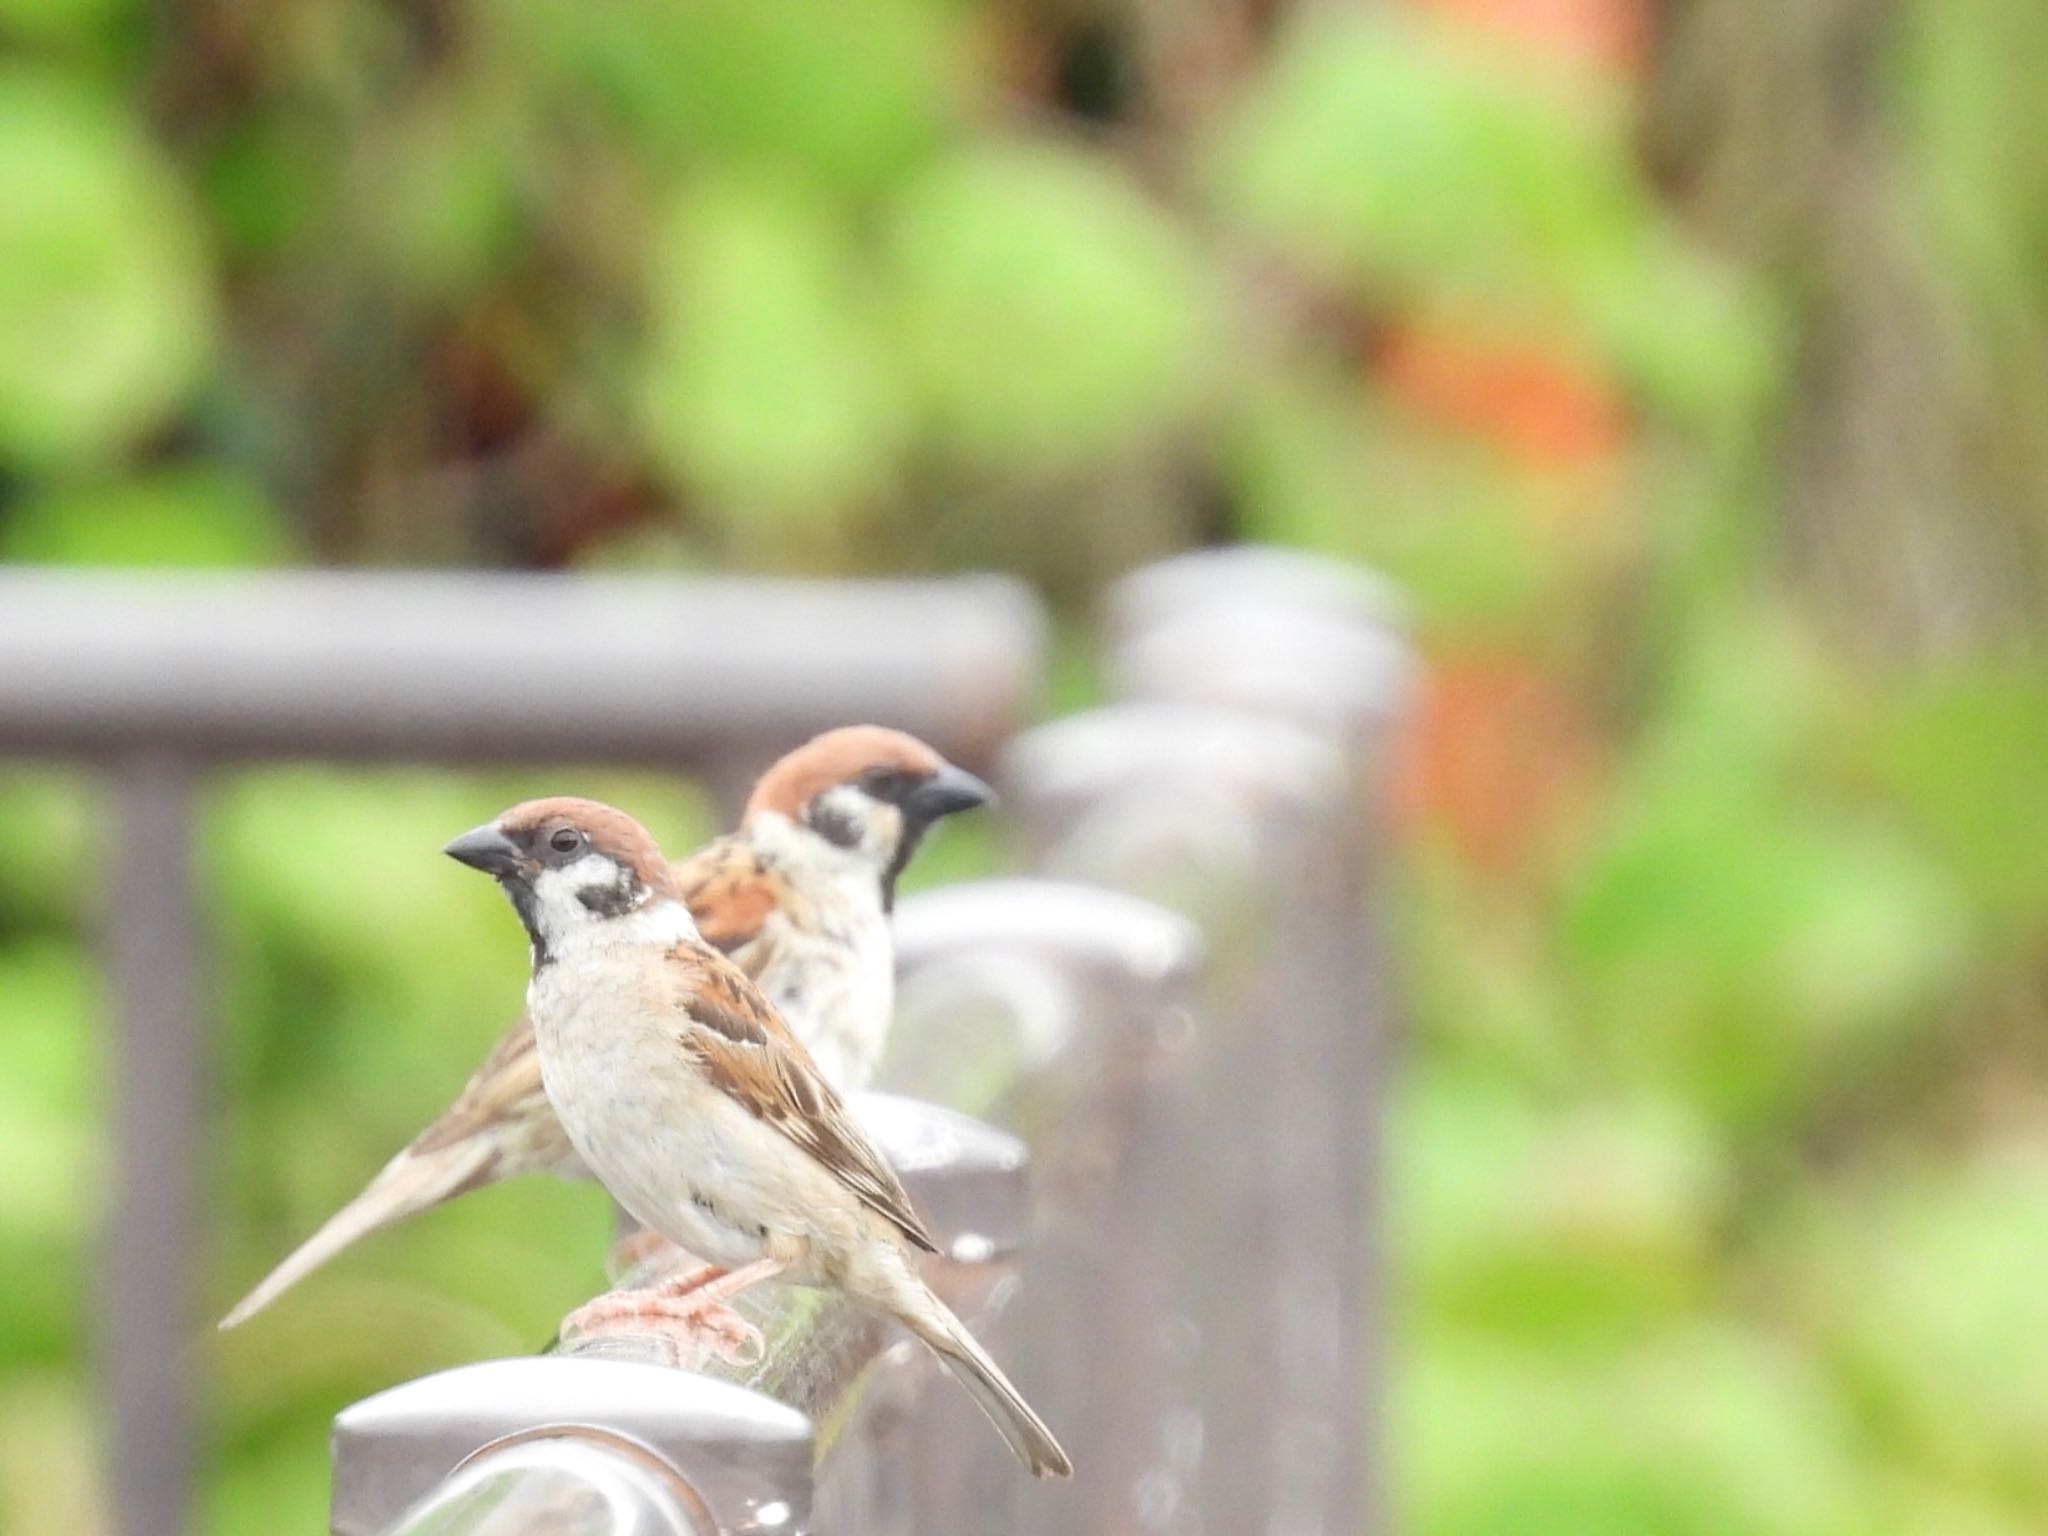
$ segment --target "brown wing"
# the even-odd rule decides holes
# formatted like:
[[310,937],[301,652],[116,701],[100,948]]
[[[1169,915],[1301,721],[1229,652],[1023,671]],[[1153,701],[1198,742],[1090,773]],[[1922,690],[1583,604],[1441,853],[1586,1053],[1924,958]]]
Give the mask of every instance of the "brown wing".
[[891,1168],[862,1132],[773,1007],[738,967],[714,951],[682,944],[667,956],[678,1001],[695,1026],[684,1031],[681,1042],[717,1086],[818,1160],[854,1194],[925,1251],[938,1251]]
[[761,974],[763,957],[748,950],[760,940],[768,917],[779,908],[789,908],[794,895],[785,878],[739,835],[719,838],[671,868],[672,877],[705,940],[723,953],[738,959],[751,976]]
[[428,1152],[489,1131],[515,1129],[537,1137],[551,1134],[565,1157],[569,1149],[545,1097],[538,1053],[530,1019],[523,1012],[513,1026],[502,1036],[464,1086],[453,1103],[410,1144],[412,1152]]

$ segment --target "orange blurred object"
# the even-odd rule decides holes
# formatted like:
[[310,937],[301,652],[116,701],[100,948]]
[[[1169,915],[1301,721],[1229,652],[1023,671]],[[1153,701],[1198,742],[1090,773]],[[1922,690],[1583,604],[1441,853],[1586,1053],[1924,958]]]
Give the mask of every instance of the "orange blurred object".
[[1632,78],[1643,73],[1649,50],[1649,18],[1644,0],[1421,0],[1425,9],[1472,25],[1548,55]]
[[1405,830],[1442,833],[1467,863],[1501,874],[1529,870],[1553,841],[1572,805],[1581,803],[1594,775],[1597,754],[1592,724],[1576,697],[1533,660],[1495,650],[1455,650],[1431,657],[1421,703],[1396,753],[1393,791],[1397,817]]
[[1377,362],[1386,391],[1417,415],[1435,425],[1484,437],[1533,469],[1569,471],[1601,466],[1615,459],[1626,443],[1627,423],[1623,405],[1610,384],[1590,367],[1541,346],[1481,339],[1446,326],[1411,320],[1395,323],[1382,344]]

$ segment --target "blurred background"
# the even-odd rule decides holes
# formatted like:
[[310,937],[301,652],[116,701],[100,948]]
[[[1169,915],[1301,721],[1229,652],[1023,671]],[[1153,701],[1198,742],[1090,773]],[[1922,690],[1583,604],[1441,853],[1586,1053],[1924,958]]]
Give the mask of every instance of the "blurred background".
[[[1175,547],[1258,538],[1365,560],[1401,583],[1430,673],[1400,756],[1395,921],[1409,1031],[1390,1124],[1395,1351],[1388,1436],[1401,1528],[1427,1536],[1641,1533],[2008,1535],[2048,1527],[2048,451],[2048,11],[2033,0],[832,0],[413,0],[0,0],[0,559],[84,566],[464,565],[854,574],[1003,568],[1034,580],[1060,615],[1056,710],[1091,698],[1090,603],[1108,577]],[[286,767],[218,782],[202,837],[221,1003],[207,1304],[217,1313],[439,1108],[515,1005],[522,946],[492,891],[423,854],[486,809],[561,783],[631,805],[679,849],[712,829],[701,795],[650,775],[471,775]],[[104,1519],[85,1301],[105,1183],[103,997],[90,948],[100,802],[82,774],[7,765],[0,797],[0,1529],[91,1533]],[[328,1417],[348,1400],[438,1365],[532,1348],[593,1285],[609,1217],[595,1191],[536,1183],[495,1189],[360,1246],[238,1334],[208,1339],[203,1528],[218,1535],[323,1528]],[[998,865],[997,832],[955,827],[918,863],[918,885]]]

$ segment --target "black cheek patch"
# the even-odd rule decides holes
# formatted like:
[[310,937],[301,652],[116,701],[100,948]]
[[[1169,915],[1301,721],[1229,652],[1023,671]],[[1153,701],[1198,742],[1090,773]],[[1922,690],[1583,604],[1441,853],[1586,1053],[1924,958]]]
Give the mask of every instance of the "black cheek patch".
[[809,826],[815,833],[836,846],[849,849],[858,848],[862,842],[863,829],[857,818],[830,805],[813,804],[806,819]]
[[628,877],[608,886],[586,888],[579,891],[577,898],[586,909],[598,916],[608,918],[619,917],[635,909],[644,898],[645,889],[637,879]]

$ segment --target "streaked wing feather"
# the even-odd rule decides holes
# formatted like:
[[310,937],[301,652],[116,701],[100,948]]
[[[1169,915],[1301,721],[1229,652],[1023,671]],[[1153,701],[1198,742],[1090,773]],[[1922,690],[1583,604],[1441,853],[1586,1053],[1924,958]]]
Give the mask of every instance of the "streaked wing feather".
[[[726,955],[735,956],[761,939],[768,917],[791,899],[787,881],[758,852],[737,835],[719,838],[671,868],[674,880],[705,941]],[[748,956],[743,963],[749,974],[758,975],[762,967],[758,956]]]
[[681,947],[670,953],[680,1003],[696,1027],[684,1031],[680,1041],[719,1087],[814,1157],[860,1199],[925,1251],[938,1251],[893,1170],[853,1120],[842,1101],[820,1075],[786,1025],[741,970],[722,957]]

